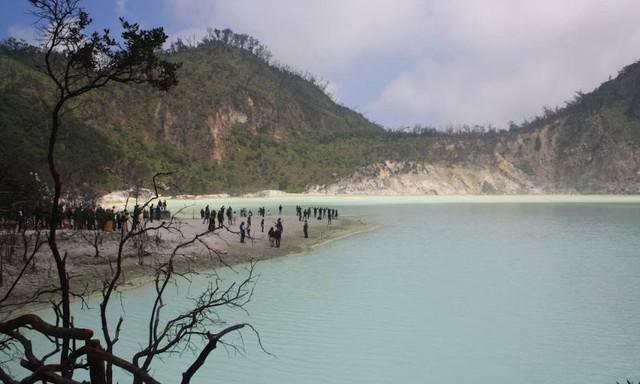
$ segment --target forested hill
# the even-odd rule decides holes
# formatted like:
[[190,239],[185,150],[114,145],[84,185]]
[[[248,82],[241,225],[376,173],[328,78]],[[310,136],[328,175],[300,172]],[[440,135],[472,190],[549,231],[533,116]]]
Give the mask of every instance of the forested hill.
[[[163,56],[180,63],[179,84],[164,94],[146,88],[115,85],[87,96],[67,115],[58,159],[75,192],[106,191],[135,186],[149,186],[153,173],[174,171],[173,182],[185,193],[242,193],[268,189],[341,193],[640,193],[640,64],[626,66],[617,77],[588,94],[579,93],[565,108],[545,109],[543,115],[519,126],[512,124],[511,130],[498,132],[480,127],[461,127],[446,132],[420,127],[404,132],[389,132],[357,113],[334,102],[324,91],[323,81],[272,62],[269,53],[256,39],[228,31],[212,31],[201,43],[188,46],[179,41]],[[50,97],[50,86],[36,68],[41,59],[37,49],[9,40],[0,48],[0,190],[24,192],[35,188],[33,173],[47,175],[44,148],[47,130],[46,102]]]
[[[370,122],[360,114],[335,103],[324,91],[325,84],[310,75],[299,73],[285,66],[269,64],[270,53],[255,40],[231,33],[218,37],[212,36],[194,47],[178,43],[163,55],[170,60],[183,63],[178,74],[179,84],[164,94],[141,87],[112,85],[101,91],[89,94],[66,117],[61,151],[58,157],[66,174],[73,174],[76,186],[96,187],[104,191],[140,184],[148,186],[154,172],[175,171],[174,183],[188,193],[247,192],[263,189],[301,190],[312,181],[329,182],[335,172],[341,173],[354,166],[367,164],[349,156],[339,156],[341,149],[334,147],[346,138],[380,137],[384,132],[383,128]],[[4,180],[15,180],[30,172],[47,175],[44,147],[47,129],[46,102],[52,95],[46,78],[35,69],[43,61],[35,48],[10,40],[0,48],[0,118],[2,169]]]

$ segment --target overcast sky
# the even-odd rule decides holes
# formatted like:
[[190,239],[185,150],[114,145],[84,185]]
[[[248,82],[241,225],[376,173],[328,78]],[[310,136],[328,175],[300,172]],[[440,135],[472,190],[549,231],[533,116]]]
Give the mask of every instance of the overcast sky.
[[[86,0],[81,3],[94,19],[96,28],[110,27],[115,31],[119,15],[146,28],[163,26],[171,38],[201,38],[208,27],[221,29],[230,28],[237,33],[248,33],[270,49],[275,60],[303,71],[308,71],[330,82],[330,88],[339,102],[362,113],[371,120],[388,127],[416,124],[443,127],[449,124],[491,124],[504,129],[510,120],[519,123],[540,113],[544,107],[562,106],[574,97],[576,91],[589,92],[624,67],[640,59],[640,0]],[[0,0],[0,37],[12,36],[32,40],[32,18],[28,14],[31,4],[26,0]]]

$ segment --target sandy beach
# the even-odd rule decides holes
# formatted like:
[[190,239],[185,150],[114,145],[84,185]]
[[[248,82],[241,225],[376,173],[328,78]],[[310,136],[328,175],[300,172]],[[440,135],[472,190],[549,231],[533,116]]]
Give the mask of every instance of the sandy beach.
[[[156,267],[167,262],[176,248],[182,244],[173,257],[175,269],[180,272],[200,272],[218,268],[280,257],[304,252],[328,242],[376,228],[376,224],[362,222],[359,218],[341,217],[330,224],[325,220],[309,219],[309,238],[305,238],[302,229],[303,223],[295,216],[281,216],[284,229],[280,248],[270,247],[267,232],[277,216],[265,216],[265,232],[261,232],[260,217],[254,216],[251,236],[247,236],[245,243],[240,243],[239,226],[241,218],[233,225],[208,232],[207,225],[202,223],[202,219],[173,219],[166,228],[154,229],[159,225],[158,221],[146,223],[147,228],[155,228],[146,232],[143,242],[136,245],[132,239],[126,242],[124,248],[123,274],[120,280],[122,289],[129,289],[152,280]],[[67,268],[73,290],[87,295],[99,292],[105,280],[112,276],[114,265],[121,236],[119,232],[59,230],[57,234],[59,250],[67,256]],[[27,301],[38,290],[55,288],[57,284],[57,272],[43,231],[40,236],[45,242],[36,254],[35,261],[27,269],[25,274],[10,296],[2,305],[0,312],[3,318],[12,313],[49,305],[45,295],[26,307],[15,304]],[[0,289],[0,297],[4,297],[24,263],[22,254],[24,247],[20,246],[11,261],[4,260],[3,280]],[[31,233],[31,243],[28,249],[32,249],[35,242],[35,233]]]

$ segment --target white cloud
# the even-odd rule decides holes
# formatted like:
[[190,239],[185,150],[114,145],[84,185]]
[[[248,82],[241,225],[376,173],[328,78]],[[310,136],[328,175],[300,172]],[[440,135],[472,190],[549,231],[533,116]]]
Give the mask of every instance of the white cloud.
[[408,72],[402,73],[387,86],[380,96],[369,105],[370,112],[383,115],[400,109],[438,124],[491,123],[504,127],[509,120],[519,122],[541,111],[544,106],[556,107],[571,99],[576,90],[590,91],[623,66],[638,59],[634,49],[640,42],[638,25],[634,18],[640,11],[640,3],[623,0],[607,2],[595,0],[575,1],[535,1],[492,0],[480,2],[450,1],[435,9],[437,15],[434,19],[439,25],[441,41],[436,42],[444,51],[442,57],[424,57]]
[[204,2],[196,0],[172,0],[174,13],[182,22],[187,24],[221,28],[229,27],[235,31],[248,33],[266,44],[278,60],[303,70],[322,71],[342,67],[366,51],[396,50],[398,41],[403,40],[411,26],[406,24],[420,25],[421,21],[415,8],[421,8],[421,0],[392,1],[350,0],[352,1],[336,0],[313,1],[307,0],[273,0],[269,1],[257,0]]
[[[541,111],[543,106],[555,107],[572,98],[575,91],[589,91],[625,65],[638,59],[637,48],[640,44],[640,24],[636,19],[640,12],[640,3],[636,0],[429,0],[255,0],[235,1],[167,0],[173,10],[173,14],[189,32],[181,35],[201,36],[208,27],[229,28],[255,36],[272,51],[276,60],[304,71],[308,70],[326,78],[342,78],[342,84],[331,85],[350,95],[358,92],[346,91],[363,71],[359,66],[372,64],[362,60],[398,61],[397,75],[389,75],[389,64],[383,77],[386,85],[362,89],[370,94],[359,100],[342,100],[347,105],[367,105],[366,115],[387,125],[394,125],[384,117],[391,116],[424,124],[492,123],[504,127],[509,120],[519,122]],[[366,71],[369,76],[376,76],[376,72]],[[367,85],[365,79],[354,83]]]

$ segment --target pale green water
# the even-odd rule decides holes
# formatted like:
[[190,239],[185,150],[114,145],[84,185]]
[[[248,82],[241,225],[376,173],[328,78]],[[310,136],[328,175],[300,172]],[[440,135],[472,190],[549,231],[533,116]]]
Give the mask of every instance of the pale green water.
[[[249,383],[429,383],[457,382],[482,383],[611,383],[640,378],[640,206],[637,198],[581,198],[557,197],[548,202],[548,198],[537,197],[522,199],[491,199],[471,200],[369,198],[325,200],[320,204],[339,207],[341,214],[351,214],[385,224],[381,229],[336,242],[309,253],[261,263],[258,268],[261,276],[254,298],[248,309],[251,315],[232,314],[227,321],[250,321],[260,332],[264,346],[278,358],[262,353],[252,333],[245,333],[246,358],[217,349],[197,377],[200,382]],[[125,327],[128,331],[120,347],[134,348],[142,334],[147,312],[142,310],[153,292],[148,288],[127,294]],[[311,204],[319,199],[273,199],[215,202],[211,205],[270,206],[272,210],[282,201],[286,211],[297,204]],[[169,366],[156,368],[156,376],[164,382],[177,382],[181,371],[194,359],[187,353]],[[204,282],[196,281],[190,289],[192,296]],[[312,223],[311,233],[319,229],[317,223]],[[173,305],[187,304],[182,300],[175,300]]]

